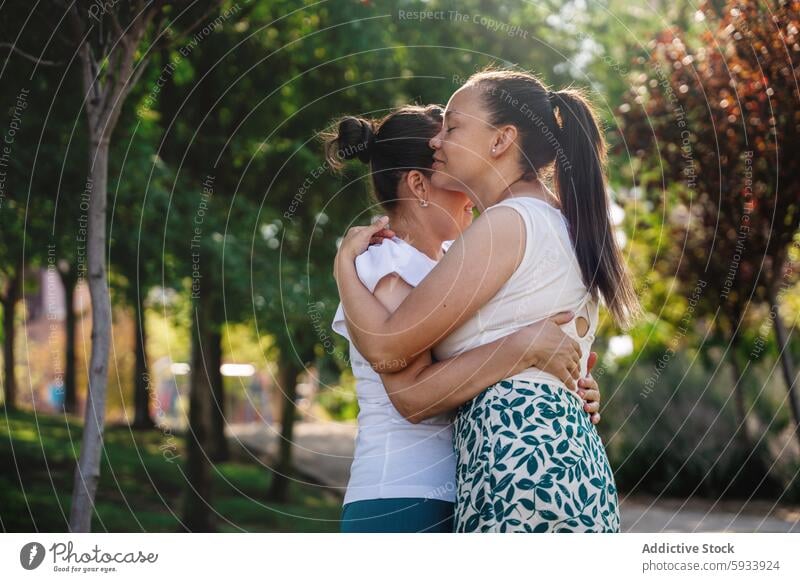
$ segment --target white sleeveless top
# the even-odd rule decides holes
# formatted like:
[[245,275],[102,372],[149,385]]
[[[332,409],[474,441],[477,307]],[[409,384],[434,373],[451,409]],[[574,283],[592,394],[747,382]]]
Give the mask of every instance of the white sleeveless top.
[[[563,330],[580,344],[582,352],[582,376],[586,374],[588,358],[598,324],[598,305],[584,285],[565,217],[560,210],[541,200],[529,197],[507,198],[489,209],[508,206],[520,214],[525,224],[526,240],[524,254],[519,266],[498,292],[467,321],[434,347],[433,352],[437,360],[445,359],[508,335],[524,326],[564,311],[574,311],[575,319],[562,326]],[[557,377],[536,368],[530,368],[512,377],[566,387]],[[588,319],[589,329],[583,338],[578,335],[575,324],[577,317]]]
[[[344,503],[369,499],[410,497],[435,499],[453,502],[455,498],[455,464],[451,415],[434,417],[415,424],[408,422],[393,406],[379,376],[351,343],[350,348],[351,367],[356,380],[356,390],[359,407],[358,426],[354,456]],[[373,293],[379,281],[388,274],[395,273],[412,286],[417,286],[433,268],[437,262],[401,239],[396,237],[373,246],[356,258],[357,274],[364,285]],[[333,330],[349,340],[343,309],[340,303],[332,324]],[[449,246],[449,241],[442,246],[446,250]]]

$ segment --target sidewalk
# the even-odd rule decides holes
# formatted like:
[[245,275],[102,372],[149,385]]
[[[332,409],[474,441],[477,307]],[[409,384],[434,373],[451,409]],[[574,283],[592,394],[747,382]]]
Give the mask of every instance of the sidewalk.
[[[781,508],[773,510],[770,504],[762,501],[748,503],[743,510],[736,504],[727,501],[723,507],[713,507],[713,501],[693,500],[682,507],[684,501],[671,499],[628,498],[621,494],[622,529],[626,532],[800,532],[800,508]],[[325,487],[328,491],[341,497],[346,487],[352,460],[356,428],[355,424],[298,422],[294,428],[294,464],[300,474]],[[226,432],[231,439],[237,440],[257,454],[266,454],[274,459],[280,436],[280,427],[253,423],[248,425],[229,425]]]

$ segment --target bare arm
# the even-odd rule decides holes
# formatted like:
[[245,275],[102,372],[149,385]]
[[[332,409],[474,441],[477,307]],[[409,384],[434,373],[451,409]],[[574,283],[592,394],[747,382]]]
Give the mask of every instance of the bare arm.
[[[476,396],[489,386],[505,378],[512,376],[544,359],[555,357],[565,335],[557,326],[572,319],[569,314],[560,314],[554,318],[527,326],[510,335],[440,362],[434,362],[430,350],[426,351],[398,373],[381,373],[384,386],[395,408],[410,421],[414,423],[454,409]],[[395,274],[383,278],[375,288],[375,296],[388,311],[396,309],[413,288]],[[588,403],[600,394],[591,389],[586,391]]]
[[525,228],[521,217],[513,209],[498,207],[483,213],[465,233],[453,243],[443,259],[417,287],[411,290],[403,302],[390,313],[359,280],[354,263],[355,257],[367,248],[371,236],[385,225],[385,221],[369,227],[357,227],[350,230],[340,246],[334,269],[351,336],[360,353],[379,370],[396,371],[440,341],[469,318],[495,294],[509,278],[522,260],[525,246]]
[[[415,423],[453,409],[475,397],[488,387],[500,380],[514,375],[527,367],[519,364],[526,357],[525,344],[517,335],[527,333],[528,327],[511,335],[441,362],[433,362],[428,351],[401,371],[381,375],[384,386],[395,408],[410,422]],[[578,381],[578,393],[585,402],[584,411],[589,414],[593,425],[600,422],[599,403],[601,396],[597,383],[589,373]],[[507,372],[501,370],[508,365]],[[523,354],[519,358],[513,354]]]

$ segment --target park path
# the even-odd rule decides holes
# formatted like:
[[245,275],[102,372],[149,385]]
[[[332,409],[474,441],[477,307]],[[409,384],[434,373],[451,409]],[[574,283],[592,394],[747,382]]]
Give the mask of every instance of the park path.
[[[684,504],[683,500],[628,497],[621,495],[622,530],[626,532],[800,532],[800,508],[772,508],[772,504],[764,502],[749,502],[743,509],[741,503],[726,502],[715,506],[712,501],[694,500]],[[349,475],[349,468],[352,461],[356,426],[348,423],[298,422],[294,428],[294,464],[301,477],[317,484],[333,495],[343,496]],[[278,446],[280,427],[257,423],[228,425],[228,437],[239,442],[256,455],[274,458]]]

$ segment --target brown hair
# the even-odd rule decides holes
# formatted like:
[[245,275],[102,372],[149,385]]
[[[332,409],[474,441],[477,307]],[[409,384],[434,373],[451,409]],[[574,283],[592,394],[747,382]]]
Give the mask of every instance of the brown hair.
[[554,165],[554,185],[570,229],[570,235],[585,284],[594,295],[601,294],[616,323],[621,326],[626,326],[639,311],[638,300],[615,238],[614,227],[610,218],[610,203],[605,183],[606,144],[593,109],[581,91],[572,89],[551,92],[531,73],[507,70],[488,70],[472,75],[464,87],[474,86],[481,90],[483,102],[489,113],[489,120],[494,126],[513,125],[518,131],[521,152],[520,161],[523,177],[542,176]]
[[438,105],[422,106],[409,105],[395,110],[379,120],[348,116],[338,120],[336,130],[324,135],[326,159],[334,169],[342,169],[345,160],[357,159],[370,166],[374,196],[386,210],[391,210],[398,200],[398,188],[404,173],[415,169],[430,175],[433,159],[433,151],[429,145],[429,140],[437,134],[441,126],[443,109]]

